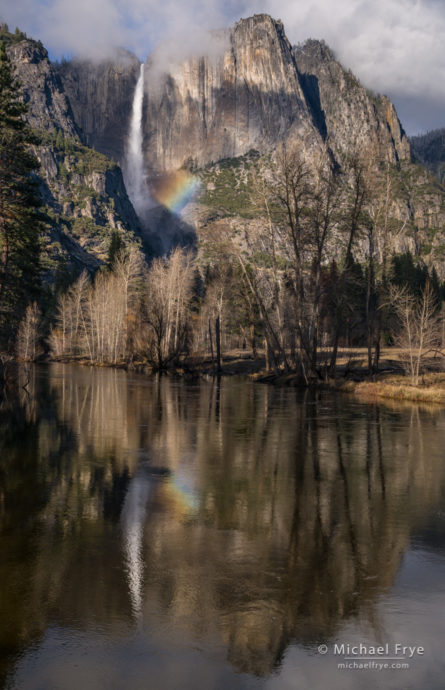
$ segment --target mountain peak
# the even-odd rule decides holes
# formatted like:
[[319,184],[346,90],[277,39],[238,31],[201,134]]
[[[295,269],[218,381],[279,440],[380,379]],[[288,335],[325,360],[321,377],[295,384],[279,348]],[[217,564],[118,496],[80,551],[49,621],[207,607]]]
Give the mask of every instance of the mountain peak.
[[279,19],[275,19],[270,15],[266,13],[259,13],[245,18],[241,18],[234,26],[234,28],[241,26],[250,26],[250,27],[263,25],[272,27],[279,28],[283,31],[283,22]]
[[26,63],[37,64],[44,60],[48,60],[48,53],[46,49],[40,41],[37,41],[31,38],[26,37],[19,41],[11,43],[8,47],[8,52],[13,56],[13,60],[16,61]]
[[324,62],[336,61],[337,59],[334,52],[323,39],[314,39],[310,38],[303,42],[295,45],[294,50],[296,56],[319,63]]
[[280,20],[276,20],[267,14],[256,14],[250,17],[241,19],[233,26],[232,35],[243,35],[249,41],[253,40],[260,45],[265,42],[270,41],[274,42],[277,39],[284,42],[289,49],[292,49],[285,33],[283,24]]

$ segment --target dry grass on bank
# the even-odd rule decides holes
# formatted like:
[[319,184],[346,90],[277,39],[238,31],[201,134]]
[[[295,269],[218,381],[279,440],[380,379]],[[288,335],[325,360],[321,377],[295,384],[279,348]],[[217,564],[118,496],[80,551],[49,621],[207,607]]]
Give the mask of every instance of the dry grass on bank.
[[353,393],[362,398],[370,399],[381,398],[389,398],[395,400],[405,400],[441,404],[445,404],[445,374],[425,374],[423,383],[419,386],[415,386],[396,378],[389,377],[382,380],[374,381],[346,381],[338,386],[337,389]]
[[[445,405],[445,372],[439,371],[445,367],[445,359],[441,357],[432,358],[427,364],[428,371],[421,376],[421,383],[417,386],[411,384],[409,376],[403,376],[402,363],[407,354],[402,350],[397,348],[385,348],[382,352],[380,362],[380,372],[370,378],[367,367],[367,352],[365,348],[343,348],[339,353],[336,379],[328,378],[320,384],[334,390],[351,393],[359,397],[363,400],[375,400],[381,398],[403,401],[411,401]],[[254,379],[282,386],[293,386],[301,384],[301,380],[294,374],[268,375],[262,371],[250,376]]]
[[426,363],[426,372],[421,376],[421,380],[418,386],[411,383],[409,376],[403,376],[402,372],[398,373],[390,373],[402,367],[402,363],[406,358],[406,352],[398,348],[386,348],[382,350],[380,364],[382,372],[369,380],[366,371],[366,362],[363,358],[363,352],[358,351],[355,355],[355,380],[345,379],[341,382],[337,381],[331,383],[338,389],[353,393],[363,398],[371,399],[384,398],[440,404],[445,404],[445,372],[441,371],[444,367],[445,361],[443,357],[436,356]]

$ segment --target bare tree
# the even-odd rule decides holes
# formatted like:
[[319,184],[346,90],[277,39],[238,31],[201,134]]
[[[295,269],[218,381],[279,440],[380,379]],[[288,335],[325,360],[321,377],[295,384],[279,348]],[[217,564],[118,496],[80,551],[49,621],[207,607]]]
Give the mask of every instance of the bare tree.
[[[389,287],[388,276],[390,260],[395,251],[395,245],[406,224],[404,221],[397,220],[394,183],[391,165],[389,161],[382,167],[378,167],[374,162],[376,157],[370,152],[366,152],[366,210],[369,220],[367,224],[368,254],[366,313],[368,360],[369,372],[378,370],[380,355],[382,328],[382,322],[388,299]],[[384,155],[382,151],[380,160]]]
[[343,178],[333,161],[327,144],[308,163],[303,149],[294,147],[290,149],[282,147],[278,153],[273,170],[273,190],[275,202],[281,212],[278,216],[283,230],[281,254],[288,259],[285,281],[294,305],[294,321],[299,344],[300,362],[312,375],[318,373],[318,352],[320,339],[321,311],[323,292],[322,267],[326,264],[341,229],[340,209],[343,190]]
[[184,348],[189,324],[188,320],[194,273],[191,254],[183,249],[177,247],[167,259],[155,259],[150,268],[147,275],[147,292],[144,318],[146,325],[146,334],[141,344],[151,364],[158,369],[164,369],[181,354]]
[[17,338],[17,355],[19,360],[25,362],[32,362],[36,360],[39,350],[38,346],[40,338],[40,325],[41,313],[36,301],[32,304],[27,306],[25,313],[19,326]]
[[364,210],[369,197],[369,156],[358,151],[354,151],[342,161],[344,176],[339,203],[341,207],[339,227],[340,246],[345,246],[342,253],[337,250],[336,254],[339,268],[339,272],[335,287],[335,295],[330,296],[333,310],[333,334],[330,367],[331,373],[335,373],[339,341],[342,332],[350,321],[352,308],[351,301],[351,295],[357,286],[354,268],[354,260],[353,251],[362,233],[364,224]]
[[50,333],[49,342],[52,353],[58,357],[86,357],[93,363],[104,363],[115,364],[129,358],[129,324],[131,320],[135,321],[137,312],[137,287],[142,271],[142,264],[138,252],[131,251],[127,254],[122,253],[115,259],[112,271],[99,271],[92,283],[85,270],[79,278],[59,300],[56,322]]
[[440,344],[440,318],[437,312],[437,302],[431,285],[428,281],[420,297],[416,299],[406,288],[392,288],[391,298],[399,323],[399,331],[396,338],[396,343],[403,350],[402,357],[402,362],[405,370],[410,376],[412,384],[418,385],[420,375],[423,369],[426,358],[436,351]]

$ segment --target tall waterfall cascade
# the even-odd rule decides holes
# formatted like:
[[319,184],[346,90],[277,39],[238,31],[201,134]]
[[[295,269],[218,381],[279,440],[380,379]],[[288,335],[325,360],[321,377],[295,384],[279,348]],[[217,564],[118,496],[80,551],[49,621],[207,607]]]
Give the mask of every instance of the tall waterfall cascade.
[[143,149],[143,112],[144,90],[144,63],[141,63],[139,77],[135,88],[132,109],[127,146],[127,150],[124,171],[124,177],[127,190],[129,197],[132,202],[138,216],[142,219],[145,213],[152,203],[148,192],[147,185]]
[[170,175],[169,179],[164,181],[163,186],[158,184],[155,192],[151,195],[144,154],[143,115],[145,84],[144,64],[142,62],[134,93],[123,167],[124,180],[129,198],[139,219],[146,248],[154,255],[165,255],[174,245],[195,244],[195,232],[193,227],[182,221],[179,214],[185,204],[193,196],[198,184],[194,177],[182,170]]

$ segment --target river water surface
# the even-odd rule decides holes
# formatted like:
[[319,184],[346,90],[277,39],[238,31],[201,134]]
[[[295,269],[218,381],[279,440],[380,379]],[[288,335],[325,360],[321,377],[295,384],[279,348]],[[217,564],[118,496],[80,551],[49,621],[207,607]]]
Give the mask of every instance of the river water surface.
[[[50,364],[32,369],[28,386],[0,404],[0,687],[22,690],[236,690],[252,689],[339,690],[382,688],[443,690],[445,682],[445,410],[408,404],[364,404],[346,396],[281,389],[235,380],[192,383],[165,378],[151,379],[119,371]],[[396,644],[424,648],[424,653],[401,651]],[[383,656],[381,663],[407,668],[368,668]],[[377,658],[372,650],[379,645],[385,649]]]

